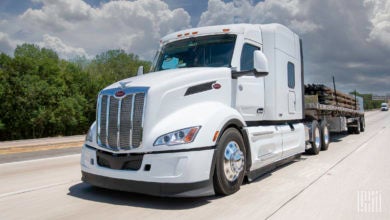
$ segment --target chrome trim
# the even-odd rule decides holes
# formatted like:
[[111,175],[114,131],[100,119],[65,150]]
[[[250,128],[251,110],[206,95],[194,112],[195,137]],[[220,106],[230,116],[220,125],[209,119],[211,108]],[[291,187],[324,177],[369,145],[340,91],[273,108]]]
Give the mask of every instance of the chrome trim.
[[272,134],[275,132],[271,131],[264,131],[260,132],[255,132],[252,134],[254,137],[259,136]]
[[[115,151],[119,151],[121,150],[125,151],[133,149],[142,147],[143,129],[145,117],[146,105],[146,101],[148,93],[149,87],[135,87],[123,88],[119,87],[119,88],[108,89],[100,92],[98,96],[97,107],[97,143],[100,147]],[[122,113],[121,113],[123,105],[123,98],[130,97],[131,106],[128,106],[130,112],[129,125],[130,123],[128,146],[121,146],[121,121]],[[116,146],[110,146],[109,140],[110,128],[109,130],[110,107],[111,102],[110,101],[111,98],[117,99],[118,103],[117,111],[116,138]],[[135,102],[135,98],[139,95],[143,96],[143,104],[141,100],[140,100],[143,105],[141,110],[142,114],[138,113],[139,117],[142,121],[139,123],[140,134],[139,139],[139,143],[137,146],[133,146],[133,138],[134,120]],[[105,127],[106,128],[102,129],[102,104],[104,98],[106,102],[105,117]],[[121,97],[116,97],[115,93],[121,90],[124,91],[125,95]],[[101,133],[105,129],[105,139],[103,142],[101,139],[102,134]],[[127,143],[127,140],[124,141]]]
[[116,143],[117,141],[117,146],[120,146],[119,139],[120,141],[120,128],[121,114],[121,110],[122,100],[124,99],[119,99],[118,103],[117,116],[118,120],[117,121],[117,138]]
[[109,110],[110,102],[110,98],[111,97],[107,96],[106,114],[106,139],[105,137],[106,141],[105,139],[106,146],[109,146],[108,137],[109,133],[108,130],[109,132],[108,126],[109,128],[109,113],[110,115]]

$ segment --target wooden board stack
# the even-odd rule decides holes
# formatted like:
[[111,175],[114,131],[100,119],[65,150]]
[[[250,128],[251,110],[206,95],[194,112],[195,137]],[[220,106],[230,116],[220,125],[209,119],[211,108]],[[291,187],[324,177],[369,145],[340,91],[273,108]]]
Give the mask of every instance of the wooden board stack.
[[332,89],[324,85],[320,84],[307,84],[309,85],[305,85],[305,102],[308,103],[318,103],[326,105],[330,105],[342,107],[354,110],[359,110],[359,104],[358,104],[353,96],[345,94],[341,92],[337,91],[336,92]]

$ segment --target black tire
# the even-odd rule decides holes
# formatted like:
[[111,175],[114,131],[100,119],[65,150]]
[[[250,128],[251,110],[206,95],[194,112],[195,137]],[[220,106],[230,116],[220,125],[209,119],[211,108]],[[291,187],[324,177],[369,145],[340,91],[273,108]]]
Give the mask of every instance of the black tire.
[[365,131],[365,119],[366,118],[362,117],[360,119],[360,131],[363,132]]
[[360,134],[361,129],[360,131],[361,127],[360,120],[361,119],[357,120],[357,126],[355,128],[355,134]]
[[314,120],[312,123],[311,128],[311,136],[313,141],[311,142],[311,146],[312,146],[308,151],[310,154],[315,155],[319,154],[321,147],[321,140],[320,136],[321,136],[320,132],[320,128],[318,122]]
[[321,142],[321,150],[326,151],[328,149],[330,141],[330,133],[327,124],[325,120],[324,120],[320,122],[320,126]]
[[[217,145],[216,158],[215,170],[213,178],[213,182],[215,191],[217,195],[229,195],[234,193],[238,191],[243,181],[246,168],[246,151],[243,139],[240,132],[234,128],[228,128],[222,135]],[[227,166],[226,164],[232,164],[231,160],[233,160],[234,155],[241,155],[243,160],[234,160],[239,161],[238,164],[240,164],[241,169],[234,170],[236,171],[241,170],[234,175],[227,175],[230,174],[234,174],[233,168]],[[225,150],[227,155],[231,152],[232,145],[234,149],[239,149],[240,152],[234,151],[238,153],[230,153],[230,160],[225,159]]]

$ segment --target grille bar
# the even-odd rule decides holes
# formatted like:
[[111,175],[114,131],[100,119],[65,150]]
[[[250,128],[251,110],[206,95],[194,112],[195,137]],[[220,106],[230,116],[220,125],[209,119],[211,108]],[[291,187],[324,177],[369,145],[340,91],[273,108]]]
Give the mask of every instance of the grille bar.
[[119,98],[115,96],[115,92],[121,89],[114,89],[102,91],[98,100],[98,112],[97,116],[98,132],[98,144],[102,147],[116,151],[123,150],[128,150],[142,146],[142,137],[143,127],[144,111],[146,99],[146,95],[148,88],[141,87],[139,88],[129,88],[125,90],[125,96]]

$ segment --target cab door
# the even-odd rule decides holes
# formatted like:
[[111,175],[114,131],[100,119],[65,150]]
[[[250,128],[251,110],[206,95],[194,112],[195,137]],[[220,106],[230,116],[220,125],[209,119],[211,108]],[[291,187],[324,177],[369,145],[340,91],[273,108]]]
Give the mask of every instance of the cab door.
[[[264,78],[260,77],[256,78],[255,76],[242,76],[237,79],[236,98],[236,108],[242,115],[246,121],[258,121],[263,119],[264,111]],[[242,48],[240,66],[240,71],[252,70],[254,69],[253,60],[253,55],[255,50],[260,50],[260,46],[255,44],[245,43]]]

